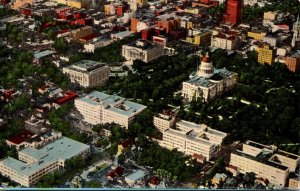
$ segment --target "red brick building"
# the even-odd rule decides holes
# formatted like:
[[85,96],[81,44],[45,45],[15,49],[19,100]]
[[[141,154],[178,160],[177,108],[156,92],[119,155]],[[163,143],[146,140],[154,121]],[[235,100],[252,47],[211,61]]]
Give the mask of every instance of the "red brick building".
[[32,13],[32,9],[30,8],[21,8],[20,11],[21,14],[25,16],[30,16]]
[[243,0],[227,0],[226,8],[226,12],[223,16],[223,18],[224,22],[232,24],[236,24],[241,22],[242,20],[242,14],[243,4]]
[[157,27],[164,29],[165,29],[166,33],[170,33],[170,31],[177,30],[179,26],[179,20],[175,19],[169,19],[167,20],[159,20],[157,23]]
[[131,32],[136,33],[137,31],[137,25],[139,21],[139,19],[135,18],[131,18]]

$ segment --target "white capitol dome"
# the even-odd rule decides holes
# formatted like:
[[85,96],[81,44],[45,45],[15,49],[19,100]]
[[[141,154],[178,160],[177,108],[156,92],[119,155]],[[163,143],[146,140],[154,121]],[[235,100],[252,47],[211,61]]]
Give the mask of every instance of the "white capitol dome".
[[213,76],[214,72],[214,67],[211,60],[210,59],[207,53],[206,56],[202,59],[201,64],[197,72],[197,76],[200,77],[209,78]]

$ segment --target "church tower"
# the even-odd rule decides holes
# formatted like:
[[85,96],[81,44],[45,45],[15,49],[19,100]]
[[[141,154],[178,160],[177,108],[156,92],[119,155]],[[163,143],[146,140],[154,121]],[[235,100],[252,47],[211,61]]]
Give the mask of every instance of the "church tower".
[[293,28],[293,35],[292,44],[291,42],[292,47],[295,47],[297,39],[298,41],[300,37],[300,25],[299,20],[299,16],[298,14],[297,21],[294,23]]

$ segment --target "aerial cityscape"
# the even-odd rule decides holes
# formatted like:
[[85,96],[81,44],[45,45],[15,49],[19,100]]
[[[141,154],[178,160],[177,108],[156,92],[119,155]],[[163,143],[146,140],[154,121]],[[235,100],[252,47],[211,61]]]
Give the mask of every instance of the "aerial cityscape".
[[0,189],[17,188],[57,188],[170,189],[300,189],[300,0],[0,0]]

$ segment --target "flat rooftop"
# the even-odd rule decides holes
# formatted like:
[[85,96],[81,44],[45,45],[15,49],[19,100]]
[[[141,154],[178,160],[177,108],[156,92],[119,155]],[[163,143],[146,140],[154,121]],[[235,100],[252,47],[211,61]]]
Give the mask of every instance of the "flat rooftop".
[[281,165],[280,164],[269,161],[265,158],[260,159],[260,158],[255,157],[251,155],[249,155],[239,150],[237,150],[232,153],[249,159],[250,159],[261,163],[272,167],[277,168],[281,170],[285,170],[284,171],[288,169],[288,167]]
[[133,115],[136,113],[140,112],[145,109],[146,109],[147,106],[129,101],[126,100],[126,99],[116,95],[109,95],[102,92],[95,91],[91,93],[84,97],[79,99],[79,100],[83,101],[92,105],[100,105],[104,106],[105,109],[115,112],[121,115],[128,116],[128,117]]
[[226,136],[228,134],[225,133],[214,129],[208,128],[207,131],[207,133],[215,135],[222,137],[222,136]]
[[279,150],[276,152],[276,154],[284,156],[291,159],[296,160],[300,158],[300,156],[286,152]]
[[185,126],[196,130],[200,129],[204,129],[203,126],[204,125],[201,125],[191,122],[183,120],[181,120],[176,123],[176,124]]
[[296,50],[298,51],[292,53],[289,57],[296,58],[300,58],[300,50]]
[[145,172],[141,170],[138,170],[134,172],[126,177],[126,179],[134,181],[136,181],[144,177],[145,176]]
[[98,62],[90,60],[83,60],[81,61],[80,61],[71,65],[66,67],[66,68],[80,72],[89,72],[102,67],[105,67],[106,65],[100,62]]
[[269,148],[271,148],[265,145],[260,144],[252,141],[248,141],[244,144],[249,145],[253,147],[255,147],[259,149]]
[[138,41],[133,41],[127,44],[127,46],[138,48],[142,49],[143,50],[150,50],[159,46],[161,46],[151,41],[145,40],[136,40]]
[[179,136],[186,139],[198,142],[204,145],[213,145],[212,143],[208,141],[198,137],[193,136],[189,136],[184,132],[178,130],[172,129],[168,129],[164,132],[167,133],[169,133],[175,135],[175,136]]
[[18,144],[16,145],[20,144],[29,139],[35,134],[27,130],[24,130],[23,132],[13,137],[8,139],[8,141],[13,143],[14,144]]
[[20,174],[25,176],[29,176],[33,174],[51,164],[59,160],[66,160],[78,155],[90,148],[90,146],[66,137],[62,137],[48,144],[40,149],[36,149],[31,147],[28,147],[18,152],[30,156],[37,161],[31,164],[28,164],[22,161],[9,157],[1,161],[0,162],[7,167],[14,170]]
[[55,51],[49,50],[44,50],[46,51],[39,52],[34,54],[34,58],[36,59],[40,59],[44,57],[49,56],[55,53]]

